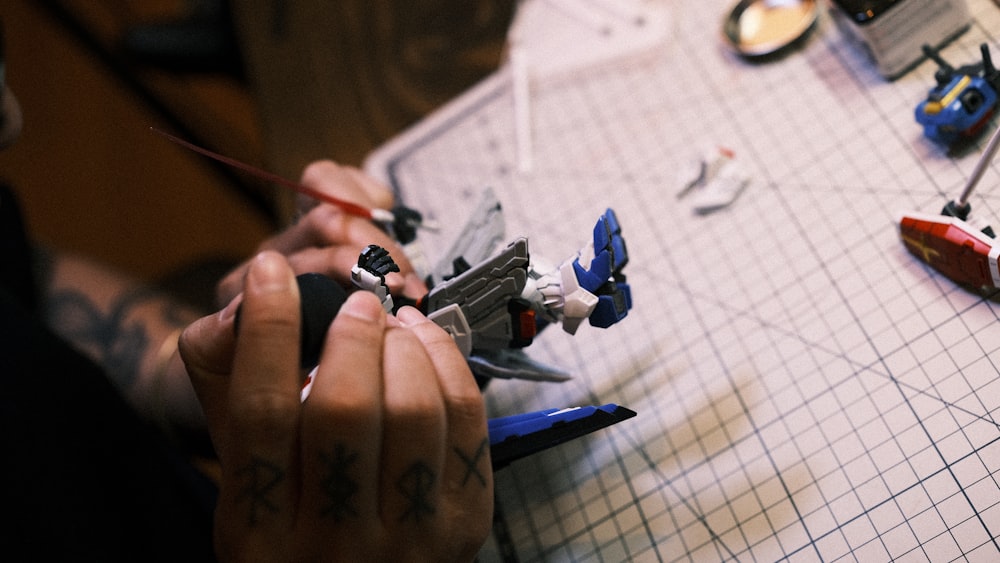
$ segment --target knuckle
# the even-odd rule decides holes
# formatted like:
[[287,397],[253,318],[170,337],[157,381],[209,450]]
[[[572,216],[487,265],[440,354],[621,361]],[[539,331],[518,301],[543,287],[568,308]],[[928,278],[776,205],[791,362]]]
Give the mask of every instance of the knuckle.
[[324,425],[331,427],[360,428],[377,423],[382,405],[364,393],[338,393],[338,394],[313,400],[312,406],[316,407],[314,411],[316,417],[322,420]]
[[314,185],[320,183],[328,176],[339,172],[340,166],[332,160],[324,159],[309,163],[304,169],[300,180],[305,184],[310,185]]
[[478,424],[485,421],[485,405],[482,395],[477,390],[475,393],[465,392],[459,392],[448,395],[445,399],[446,407],[450,423],[464,427],[471,424]]
[[300,329],[300,322],[296,315],[285,307],[263,305],[254,307],[252,311],[245,311],[246,320],[241,323],[240,329],[240,336],[247,338],[253,338],[257,341],[269,341],[284,335],[295,333]]
[[433,432],[440,432],[444,425],[444,409],[442,403],[434,400],[428,396],[427,398],[417,396],[395,405],[388,405],[385,415],[387,424],[407,429],[411,434],[419,436],[424,434],[429,435]]
[[315,219],[315,229],[322,242],[326,244],[352,244],[357,247],[359,253],[362,247],[353,241],[352,237],[358,228],[355,219],[347,215],[338,208],[328,205],[317,208],[321,210]]
[[257,392],[239,395],[231,402],[230,411],[232,428],[237,435],[253,436],[255,440],[270,442],[281,441],[296,430],[299,407],[299,400],[297,396],[275,390],[261,390]]
[[324,348],[338,351],[338,355],[344,355],[339,351],[350,350],[350,357],[355,358],[364,366],[380,364],[382,355],[382,328],[376,324],[353,318],[349,318],[348,315],[339,315],[330,327]]
[[332,222],[342,222],[343,214],[339,208],[329,205],[320,205],[311,210],[306,217],[307,224],[314,228],[323,228],[328,226]]

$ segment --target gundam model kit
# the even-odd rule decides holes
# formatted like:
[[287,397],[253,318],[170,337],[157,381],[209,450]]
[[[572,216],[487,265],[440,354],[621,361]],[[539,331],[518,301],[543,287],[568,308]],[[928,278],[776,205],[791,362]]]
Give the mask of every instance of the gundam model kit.
[[[596,220],[589,242],[557,267],[547,267],[544,261],[531,259],[527,239],[521,236],[504,245],[504,225],[501,205],[490,188],[484,190],[481,201],[440,263],[422,275],[430,289],[427,295],[415,301],[391,296],[384,276],[399,269],[386,249],[372,244],[362,250],[351,274],[353,285],[377,295],[388,313],[407,305],[416,307],[453,337],[482,390],[494,378],[516,378],[540,381],[563,381],[570,377],[563,371],[534,361],[523,351],[540,331],[553,324],[559,324],[572,336],[584,322],[605,329],[623,320],[632,306],[631,290],[623,272],[629,257],[615,211],[608,209]],[[500,469],[516,460],[636,416],[633,410],[614,404],[548,409],[489,420],[489,435],[493,468]],[[423,224],[421,213],[401,205],[391,210],[367,209],[198,146],[161,131],[151,129],[177,144],[260,178],[288,188],[378,224],[405,249],[420,256],[418,232]],[[301,364],[305,371],[316,367],[328,327],[347,298],[346,290],[333,280],[319,273],[297,275],[301,301]],[[306,400],[313,378],[310,374],[303,385],[302,399]]]
[[[505,245],[496,243],[503,237],[501,207],[491,190],[486,189],[480,203],[443,261],[426,276],[430,293],[418,300],[394,299],[385,284],[385,276],[398,268],[385,249],[372,245],[362,251],[351,275],[356,287],[378,294],[388,312],[405,305],[415,306],[454,338],[482,389],[492,378],[516,378],[540,381],[562,381],[570,376],[561,370],[533,361],[524,351],[542,329],[559,323],[565,332],[574,335],[584,322],[605,329],[623,320],[632,306],[631,291],[623,272],[629,258],[615,211],[608,209],[596,220],[590,241],[555,268],[542,266],[546,262],[532,260],[526,238],[519,237]],[[607,405],[549,409],[489,420],[489,431],[493,469],[500,469],[515,460],[635,416],[635,412],[621,405]],[[399,208],[392,211],[393,221],[383,226],[406,248],[415,243],[419,215],[411,210]],[[315,349],[321,341],[309,345]]]
[[969,201],[971,194],[1000,148],[1000,127],[992,135],[962,192],[957,199],[947,202],[939,215],[914,212],[904,213],[900,219],[899,226],[900,235],[906,249],[915,257],[957,284],[975,291],[993,292],[1000,288],[1000,267],[997,262],[1000,257],[1000,245],[991,226],[971,218],[971,205]]
[[931,140],[949,147],[960,141],[973,139],[981,134],[996,111],[1000,89],[1000,73],[992,63],[988,44],[980,45],[981,59],[979,63],[954,68],[927,44],[923,46],[923,52],[939,66],[935,74],[936,85],[930,89],[925,99],[918,104],[915,110],[915,119],[923,127],[925,136]]

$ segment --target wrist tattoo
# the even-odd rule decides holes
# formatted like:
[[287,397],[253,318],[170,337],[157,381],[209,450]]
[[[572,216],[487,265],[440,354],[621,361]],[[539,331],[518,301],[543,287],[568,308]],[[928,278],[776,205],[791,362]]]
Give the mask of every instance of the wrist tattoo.
[[354,502],[356,494],[359,488],[356,479],[352,478],[349,471],[357,459],[358,452],[349,450],[344,444],[338,443],[330,453],[319,452],[320,459],[326,467],[327,476],[321,481],[320,485],[327,498],[328,502],[321,512],[322,517],[331,517],[335,522],[340,522],[350,517],[358,517],[358,512]]
[[279,466],[255,455],[247,465],[237,470],[235,474],[238,480],[243,482],[235,499],[236,504],[248,503],[248,525],[253,526],[259,522],[262,512],[273,513],[278,513],[280,508],[277,502],[272,497],[273,490],[285,479],[285,471]]
[[480,443],[474,453],[470,455],[457,447],[453,447],[453,451],[457,454],[460,459],[465,466],[465,473],[462,480],[462,486],[466,486],[472,480],[479,482],[484,489],[487,485],[487,481],[485,476],[478,466],[480,461],[485,458],[488,451],[489,444],[489,440],[484,438]]
[[142,360],[151,342],[145,326],[137,320],[128,321],[127,312],[146,296],[141,292],[125,295],[114,304],[106,314],[84,293],[70,289],[55,292],[50,296],[48,304],[48,316],[50,323],[60,335],[74,345],[93,351],[95,361],[104,367],[110,378],[124,389],[131,388],[137,380]]
[[419,522],[426,516],[432,516],[435,512],[435,508],[431,502],[430,495],[436,480],[436,474],[424,461],[417,461],[406,470],[397,483],[397,489],[405,498],[408,505],[400,517],[400,521],[412,520]]
[[[47,316],[49,324],[65,339],[79,348],[90,351],[93,360],[103,367],[111,380],[120,388],[126,390],[131,389],[138,381],[144,360],[152,345],[148,324],[152,319],[129,317],[136,307],[157,297],[156,293],[148,288],[139,288],[122,294],[105,313],[86,293],[73,289],[55,290],[49,297],[47,305]],[[181,328],[186,324],[180,313],[168,304],[160,306],[157,321],[172,327]]]

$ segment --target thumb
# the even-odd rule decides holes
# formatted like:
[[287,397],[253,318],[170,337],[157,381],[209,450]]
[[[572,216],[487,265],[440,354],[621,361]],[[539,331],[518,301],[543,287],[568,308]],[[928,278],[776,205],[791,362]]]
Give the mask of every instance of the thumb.
[[242,293],[218,313],[201,318],[190,325],[183,331],[178,343],[178,349],[199,400],[208,420],[210,428],[217,428],[216,421],[224,415],[221,411],[224,407],[229,384],[229,375],[231,371],[236,340],[234,325],[236,312],[242,300]]

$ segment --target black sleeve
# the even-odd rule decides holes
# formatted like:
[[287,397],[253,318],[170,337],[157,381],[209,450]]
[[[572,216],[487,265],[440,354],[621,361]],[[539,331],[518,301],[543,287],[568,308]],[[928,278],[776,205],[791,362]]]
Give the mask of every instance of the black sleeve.
[[137,415],[111,385],[99,367],[48,330],[34,314],[25,237],[12,206],[8,191],[0,199],[3,259],[0,293],[0,461],[0,503],[6,516],[0,530],[0,552],[19,554],[27,561],[212,561],[211,533],[215,494],[214,486],[169,445],[168,441]]

